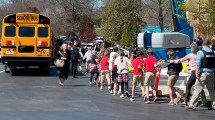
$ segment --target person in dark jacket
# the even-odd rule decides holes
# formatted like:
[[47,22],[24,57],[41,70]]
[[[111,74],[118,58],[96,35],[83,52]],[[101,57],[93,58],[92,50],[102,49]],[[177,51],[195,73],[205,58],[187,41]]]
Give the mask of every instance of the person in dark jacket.
[[70,59],[71,57],[70,52],[71,51],[67,50],[67,44],[62,44],[61,48],[60,49],[58,53],[57,51],[56,58],[57,59],[61,59],[65,61],[65,63],[64,67],[60,68],[58,68],[59,72],[59,85],[64,86],[64,81],[67,80],[69,71],[69,65]]
[[[211,39],[211,48],[214,52],[215,50],[215,35],[213,35]],[[214,82],[214,90],[215,88],[215,80]]]
[[[179,93],[175,88],[174,86],[177,81],[179,77],[179,73],[181,72],[182,68],[182,64],[180,63],[176,63],[174,62],[175,58],[174,52],[171,48],[170,50],[168,50],[167,54],[168,54],[170,59],[168,60],[166,65],[164,66],[169,68],[167,68],[168,79],[167,87],[168,86],[170,100],[169,105],[173,105],[178,104],[178,103],[182,97]],[[177,99],[175,103],[174,102],[173,95],[174,91],[177,96]]]
[[71,55],[71,64],[72,64],[71,68],[71,72],[73,76],[73,78],[77,78],[76,74],[77,70],[78,61],[80,57],[78,48],[77,47],[77,41],[74,41],[74,45],[72,46],[70,51]]

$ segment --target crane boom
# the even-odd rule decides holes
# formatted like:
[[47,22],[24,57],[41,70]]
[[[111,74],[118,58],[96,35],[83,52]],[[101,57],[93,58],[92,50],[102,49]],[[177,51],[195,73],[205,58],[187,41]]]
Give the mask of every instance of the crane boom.
[[190,37],[190,43],[192,43],[194,38],[194,34],[193,27],[192,28],[188,22],[187,18],[186,13],[179,9],[179,3],[180,5],[183,1],[184,3],[184,0],[170,0],[172,13],[174,28],[174,30],[175,32],[179,32],[187,35]]

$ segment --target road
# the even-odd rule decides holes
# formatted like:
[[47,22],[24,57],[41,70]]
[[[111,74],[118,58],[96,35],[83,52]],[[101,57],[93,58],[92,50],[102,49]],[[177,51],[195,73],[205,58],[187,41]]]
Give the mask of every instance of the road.
[[121,98],[118,96],[112,96],[108,91],[106,86],[104,90],[100,90],[97,86],[91,87],[88,86],[89,82],[89,75],[86,76],[79,74],[78,78],[74,79],[70,76],[66,82],[64,87],[58,85],[58,78],[56,69],[52,68],[49,76],[43,76],[39,74],[37,69],[24,70],[20,71],[20,74],[16,76],[12,76],[3,72],[3,67],[4,66],[0,65],[0,120],[69,120],[138,120],[142,119],[149,120],[168,120],[172,119],[181,120],[214,120],[215,116],[215,111],[212,110],[210,111],[205,108],[200,108],[195,111],[188,111],[183,107],[179,105],[171,106],[166,103],[156,104],[144,104],[141,98],[137,98],[136,101],[131,102],[128,98]]

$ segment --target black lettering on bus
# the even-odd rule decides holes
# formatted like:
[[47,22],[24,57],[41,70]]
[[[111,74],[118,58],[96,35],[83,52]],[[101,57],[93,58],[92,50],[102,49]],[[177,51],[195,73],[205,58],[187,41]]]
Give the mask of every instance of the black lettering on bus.
[[30,19],[30,17],[28,16],[17,16],[17,20],[25,20],[29,21]]
[[36,16],[31,16],[31,21],[38,21],[38,17]]

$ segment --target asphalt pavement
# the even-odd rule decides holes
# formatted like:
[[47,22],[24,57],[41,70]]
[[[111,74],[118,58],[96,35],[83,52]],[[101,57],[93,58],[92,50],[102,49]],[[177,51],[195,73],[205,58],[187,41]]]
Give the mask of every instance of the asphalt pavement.
[[147,120],[170,120],[174,119],[179,120],[214,120],[215,116],[215,111],[211,110],[207,110],[207,108],[199,108],[195,111],[188,111],[180,105],[176,105],[172,106],[164,102],[148,104],[144,104],[143,99],[139,97],[140,93],[138,88],[137,90],[136,101],[130,101],[129,98],[120,98],[118,94],[118,96],[114,96],[110,94],[106,86],[104,90],[100,90],[98,86],[89,87],[89,75],[78,74],[78,78],[73,78],[70,76],[63,87],[58,85],[58,77],[56,68],[52,67],[51,70],[50,75],[47,76],[41,75],[39,70],[35,69],[26,69],[20,70],[18,76],[12,76],[8,73],[4,73],[3,65],[0,65],[0,120],[138,120],[142,119]]

